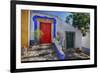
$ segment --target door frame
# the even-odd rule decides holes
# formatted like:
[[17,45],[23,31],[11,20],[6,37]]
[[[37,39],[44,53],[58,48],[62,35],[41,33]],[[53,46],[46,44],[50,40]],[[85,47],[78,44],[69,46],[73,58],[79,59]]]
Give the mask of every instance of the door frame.
[[53,38],[56,38],[56,19],[54,18],[47,17],[46,15],[44,16],[35,15],[32,17],[34,24],[33,23],[34,26],[34,30],[35,32],[37,28],[38,30],[40,26],[39,27],[40,23],[39,24],[40,20],[37,19],[46,19],[52,21],[51,23],[52,27],[51,25],[52,31],[51,29],[52,33],[51,31],[52,38],[51,39],[53,43]]

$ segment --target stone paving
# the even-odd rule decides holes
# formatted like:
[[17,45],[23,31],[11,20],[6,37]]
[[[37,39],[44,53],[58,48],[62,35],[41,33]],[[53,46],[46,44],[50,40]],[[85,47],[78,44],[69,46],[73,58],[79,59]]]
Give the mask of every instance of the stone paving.
[[22,51],[25,53],[21,56],[21,60],[22,62],[29,61],[43,61],[47,60],[45,61],[50,60],[57,60],[58,58],[55,53],[51,45],[34,45],[34,47],[33,45],[31,49],[30,47],[27,51]]
[[[21,56],[21,62],[29,62],[38,61],[42,61],[55,60],[59,60],[59,59],[56,55],[56,53],[53,48],[52,45],[36,45],[32,46],[32,47],[25,50],[24,50],[22,55]],[[74,49],[66,49],[68,50],[64,52],[65,54],[65,59],[67,60],[71,60],[78,59],[76,60],[81,59],[88,59],[91,57],[83,52],[81,53],[76,53]]]
[[66,60],[71,60],[78,59],[76,60],[81,59],[85,60],[83,59],[89,59],[91,57],[83,52],[79,53],[77,53],[76,54],[75,49],[67,49],[66,53],[65,51],[65,56]]

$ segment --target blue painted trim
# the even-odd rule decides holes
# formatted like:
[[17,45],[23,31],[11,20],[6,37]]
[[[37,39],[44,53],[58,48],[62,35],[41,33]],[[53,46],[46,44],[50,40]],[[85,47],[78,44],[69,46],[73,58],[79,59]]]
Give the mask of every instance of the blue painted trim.
[[30,40],[30,46],[33,46],[35,42],[34,40]]
[[53,47],[56,53],[56,54],[60,60],[65,60],[65,55],[64,55],[61,53],[59,51],[55,44],[53,42]]
[[53,31],[54,29],[53,37],[56,38],[56,19],[54,19],[54,26]]
[[37,27],[37,19],[36,21],[37,17],[35,16],[33,17],[34,25],[34,31],[36,31]]
[[37,21],[38,23],[37,19],[40,18],[52,20],[54,21],[53,24],[54,28],[53,27],[54,32],[53,30],[53,36],[55,39],[56,35],[56,19],[55,18],[51,18],[44,16],[40,16],[36,15],[34,16],[33,17],[34,27],[34,31],[38,30],[37,29]]

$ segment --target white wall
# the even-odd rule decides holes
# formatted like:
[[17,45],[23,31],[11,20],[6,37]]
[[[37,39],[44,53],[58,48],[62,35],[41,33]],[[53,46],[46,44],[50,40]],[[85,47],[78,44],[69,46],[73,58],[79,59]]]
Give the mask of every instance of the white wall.
[[90,48],[90,32],[88,32],[87,31],[86,36],[82,37],[82,47],[89,48]]
[[82,34],[81,33],[77,28],[76,30],[75,34],[76,32],[75,37],[75,48],[81,48],[82,44]]
[[[75,40],[74,45],[75,43],[75,48],[80,48],[82,45],[82,36],[81,32],[77,29],[73,27],[73,26],[64,22],[60,19],[58,17],[58,22],[56,23],[60,25],[61,26],[57,26],[57,31],[60,31],[63,37],[64,37],[63,40],[64,38],[63,42],[66,42],[64,41],[65,39],[65,32],[67,31],[71,32],[75,32]],[[63,24],[63,25],[62,26],[62,24]]]

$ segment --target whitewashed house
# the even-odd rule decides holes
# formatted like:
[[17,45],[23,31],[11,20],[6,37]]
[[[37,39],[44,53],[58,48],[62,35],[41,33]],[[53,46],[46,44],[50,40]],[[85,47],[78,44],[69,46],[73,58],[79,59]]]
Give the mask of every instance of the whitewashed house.
[[[31,11],[30,14],[30,44],[31,46],[34,42],[38,41],[38,43],[43,44],[47,44],[54,43],[56,45],[56,49],[59,55],[60,53],[60,56],[64,56],[64,51],[63,53],[62,47],[66,50],[70,48],[74,48],[73,49],[77,48],[81,48],[82,46],[82,35],[80,31],[80,29],[79,31],[76,27],[75,29],[72,25],[65,23],[62,19],[61,20],[59,16],[56,16],[48,14],[36,12]],[[56,39],[58,35],[57,33],[59,33],[61,37],[60,36],[61,42],[60,40],[61,44],[58,43]],[[40,32],[41,30],[43,35],[40,35]],[[37,30],[37,34],[34,34],[34,32],[36,32]],[[35,36],[38,35],[40,36]]]

